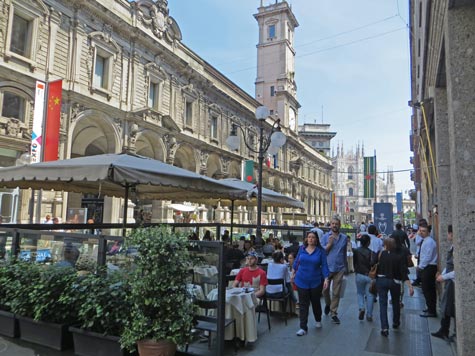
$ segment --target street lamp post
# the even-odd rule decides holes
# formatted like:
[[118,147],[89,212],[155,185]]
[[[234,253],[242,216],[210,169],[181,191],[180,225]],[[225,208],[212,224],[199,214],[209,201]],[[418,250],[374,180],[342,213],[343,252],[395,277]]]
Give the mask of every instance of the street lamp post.
[[230,136],[227,138],[226,143],[231,150],[237,150],[240,146],[240,140],[237,134],[237,128],[239,128],[243,136],[244,142],[248,149],[253,152],[258,154],[258,160],[257,209],[256,237],[262,237],[262,179],[264,157],[265,153],[276,154],[281,147],[286,143],[286,136],[281,132],[280,119],[275,120],[268,135],[265,134],[264,129],[264,122],[270,115],[269,109],[265,106],[261,106],[256,109],[256,117],[259,123],[259,147],[257,151],[248,142],[248,138],[241,125],[233,122]]

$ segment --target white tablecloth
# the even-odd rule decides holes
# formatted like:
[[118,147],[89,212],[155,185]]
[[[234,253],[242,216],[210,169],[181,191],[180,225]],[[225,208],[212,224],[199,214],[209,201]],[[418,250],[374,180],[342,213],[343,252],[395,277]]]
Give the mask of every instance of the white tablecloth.
[[[253,342],[257,340],[257,319],[255,310],[255,306],[258,304],[258,300],[253,292],[247,293],[242,292],[242,288],[234,288],[226,290],[226,296],[225,317],[228,319],[236,319],[236,335],[239,339],[250,342]],[[230,325],[225,332],[225,340],[232,340],[234,335],[233,329]],[[213,300],[217,299],[218,295],[217,289],[213,289],[208,295],[208,299]]]
[[193,269],[195,274],[204,275],[202,276],[210,277],[218,274],[218,270],[216,266],[195,266]]
[[187,284],[187,289],[190,294],[194,297],[198,299],[204,300],[205,299],[205,295],[204,294],[201,286],[192,284]]

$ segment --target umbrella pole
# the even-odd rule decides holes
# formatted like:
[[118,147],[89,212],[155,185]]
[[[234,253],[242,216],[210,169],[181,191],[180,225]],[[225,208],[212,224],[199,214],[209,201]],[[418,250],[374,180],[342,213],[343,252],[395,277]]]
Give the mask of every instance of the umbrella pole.
[[234,200],[232,200],[231,203],[231,219],[230,236],[231,243],[232,245],[233,229],[234,213]]
[[129,188],[129,184],[126,183],[125,186],[124,209],[123,207],[123,223],[122,236],[125,237],[126,235],[127,214],[128,208],[128,204]]

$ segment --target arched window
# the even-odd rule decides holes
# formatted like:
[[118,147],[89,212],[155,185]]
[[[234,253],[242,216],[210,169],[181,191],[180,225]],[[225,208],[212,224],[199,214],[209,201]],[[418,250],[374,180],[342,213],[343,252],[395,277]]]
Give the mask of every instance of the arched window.
[[348,180],[353,180],[353,176],[354,168],[351,166],[349,166],[348,169]]
[[26,100],[16,92],[10,91],[0,91],[0,113],[2,117],[9,118],[13,118],[25,122],[26,108]]
[[353,196],[354,192],[353,188],[351,187],[350,186],[348,194],[349,196]]

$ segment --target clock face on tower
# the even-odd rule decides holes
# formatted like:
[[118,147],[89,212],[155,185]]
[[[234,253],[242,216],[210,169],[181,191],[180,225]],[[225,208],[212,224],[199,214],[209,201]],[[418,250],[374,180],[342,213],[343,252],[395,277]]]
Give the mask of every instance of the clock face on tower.
[[289,128],[294,131],[296,131],[296,117],[295,112],[293,108],[290,108],[289,111]]

